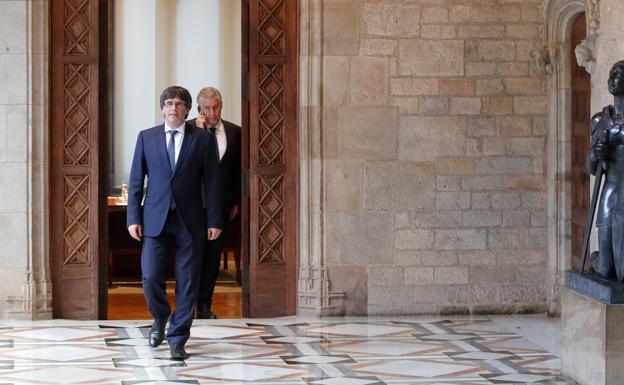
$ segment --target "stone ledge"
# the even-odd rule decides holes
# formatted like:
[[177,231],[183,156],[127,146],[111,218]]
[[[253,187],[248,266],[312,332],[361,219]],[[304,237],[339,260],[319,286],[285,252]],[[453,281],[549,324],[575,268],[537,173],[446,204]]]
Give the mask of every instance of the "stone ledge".
[[607,304],[624,304],[624,284],[616,281],[612,281],[602,278],[595,274],[581,274],[580,272],[573,270],[567,270],[565,277],[565,286],[576,291],[581,294],[585,295]]

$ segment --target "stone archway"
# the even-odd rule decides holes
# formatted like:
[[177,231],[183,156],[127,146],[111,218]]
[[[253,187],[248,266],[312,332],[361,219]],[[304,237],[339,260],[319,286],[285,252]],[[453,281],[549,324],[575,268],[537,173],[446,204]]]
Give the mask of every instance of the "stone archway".
[[585,11],[587,19],[587,37],[575,50],[578,64],[586,69],[591,75],[595,61],[595,43],[597,39],[599,22],[597,0],[550,0],[546,2],[545,15],[545,45],[542,51],[535,54],[537,66],[548,75],[549,103],[549,112],[547,150],[547,177],[550,182],[548,186],[548,236],[549,242],[548,255],[549,279],[547,296],[549,314],[556,314],[560,312],[559,292],[562,284],[565,270],[570,267],[571,243],[570,225],[571,221],[570,203],[571,199],[571,151],[570,140],[571,76],[569,55],[565,54],[570,51],[570,34],[573,22],[581,14]]

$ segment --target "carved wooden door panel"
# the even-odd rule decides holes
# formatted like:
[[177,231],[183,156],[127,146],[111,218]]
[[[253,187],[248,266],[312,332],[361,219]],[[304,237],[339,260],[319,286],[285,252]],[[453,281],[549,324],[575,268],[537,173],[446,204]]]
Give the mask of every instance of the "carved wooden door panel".
[[298,145],[297,120],[297,80],[298,76],[297,35],[298,0],[248,0],[248,64],[248,82],[249,134],[244,145],[249,146],[249,246],[246,261],[249,265],[248,309],[244,308],[244,315],[255,317],[267,317],[296,314],[296,293],[298,218]]
[[[572,134],[571,138],[572,168],[572,244],[572,267],[580,270],[580,256],[583,242],[584,230],[590,203],[590,179],[585,167],[585,162],[589,148],[590,132],[589,124],[590,116],[590,93],[591,89],[590,76],[583,68],[578,66],[574,53],[574,48],[586,37],[586,18],[584,13],[576,19],[572,28],[570,62],[571,60],[572,116]],[[589,261],[587,257],[587,268]]]
[[102,28],[107,28],[108,1],[86,0],[56,0],[50,2],[50,126],[50,250],[53,285],[53,314],[55,318],[91,319],[104,318],[106,313],[105,296],[100,288],[105,268],[99,268],[107,228],[102,223],[105,219],[107,149],[108,145],[107,133],[108,105],[106,92],[107,66],[104,60],[107,56],[106,33],[100,33]]

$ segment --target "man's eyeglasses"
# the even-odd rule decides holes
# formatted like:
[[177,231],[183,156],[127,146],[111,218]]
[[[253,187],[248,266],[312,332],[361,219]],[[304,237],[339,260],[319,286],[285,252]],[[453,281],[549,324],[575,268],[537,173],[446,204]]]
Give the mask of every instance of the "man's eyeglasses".
[[186,103],[182,101],[176,101],[168,100],[164,102],[164,104],[167,108],[171,108],[175,107],[178,108],[182,107],[186,107]]

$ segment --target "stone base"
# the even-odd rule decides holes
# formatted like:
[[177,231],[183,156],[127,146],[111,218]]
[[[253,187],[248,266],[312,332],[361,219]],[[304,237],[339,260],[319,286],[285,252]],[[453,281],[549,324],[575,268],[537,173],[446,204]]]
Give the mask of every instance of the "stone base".
[[593,273],[589,273],[581,274],[580,272],[573,270],[566,271],[565,282],[566,287],[573,289],[580,293],[596,299],[607,304],[624,304],[624,284],[620,282],[605,279]]
[[568,288],[562,288],[561,337],[561,374],[581,385],[618,385],[623,383],[624,375],[624,305],[612,304],[606,304],[593,298],[586,296]]

